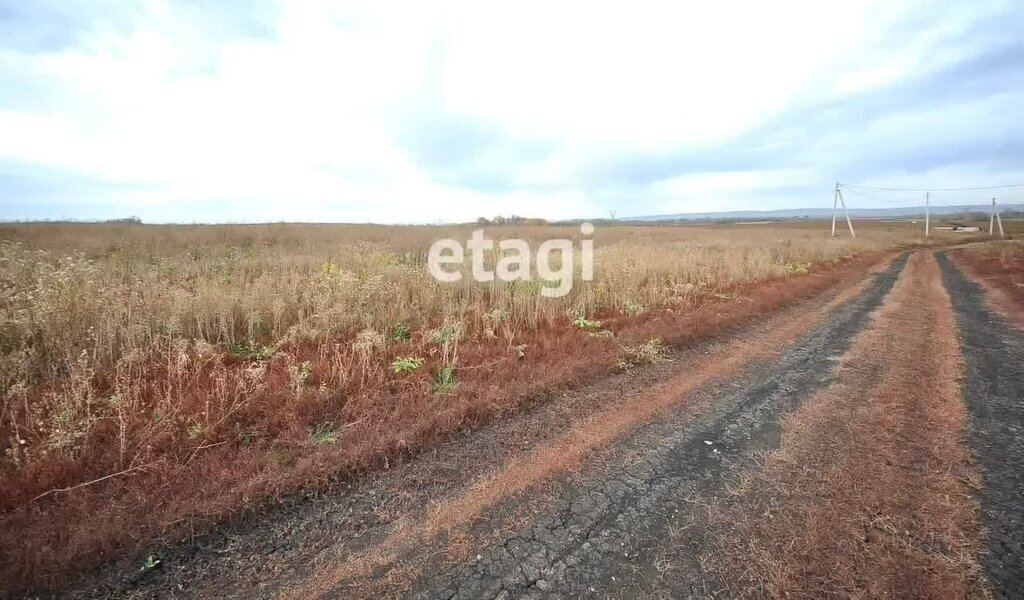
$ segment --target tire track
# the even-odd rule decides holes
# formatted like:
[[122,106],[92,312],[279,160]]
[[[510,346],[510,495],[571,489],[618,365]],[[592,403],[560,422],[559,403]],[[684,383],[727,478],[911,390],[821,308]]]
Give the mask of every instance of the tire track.
[[969,493],[977,478],[961,438],[967,418],[958,377],[962,362],[953,312],[936,263],[929,252],[915,253],[893,292],[838,363],[834,382],[784,418],[784,443],[758,466],[736,479],[737,494],[725,509],[726,525],[717,528],[722,547],[715,558],[724,579],[743,595],[762,597],[976,597],[984,595],[977,558],[977,511]]
[[1014,294],[1011,290],[1015,284],[1011,276],[1001,274],[997,278],[990,275],[986,276],[976,264],[972,262],[972,257],[967,250],[962,249],[953,253],[945,255],[965,279],[978,285],[983,292],[986,301],[990,308],[1019,329],[1024,330],[1024,300],[1019,293]]
[[[695,419],[685,411],[676,411],[619,442],[579,485],[562,490],[557,507],[536,519],[533,525],[501,540],[469,561],[440,576],[423,576],[408,595],[418,598],[487,598],[596,595],[633,595],[650,575],[648,549],[657,546],[670,522],[681,512],[692,512],[696,498],[711,499],[723,493],[723,475],[751,452],[778,445],[778,417],[829,382],[833,358],[842,355],[892,288],[907,260],[905,254],[879,275],[863,294],[835,309],[825,321],[782,351],[778,358],[753,366],[742,376],[704,394],[711,400],[708,412]],[[709,543],[699,531],[688,537],[688,579],[673,582],[679,592],[692,593],[707,589],[709,583],[696,559]],[[334,587],[328,595],[344,596],[345,587]]]
[[979,495],[981,506],[981,521],[987,535],[986,546],[981,555],[993,596],[1001,598],[1020,597],[1024,590],[1024,457],[1024,333],[1008,324],[1002,316],[991,309],[982,288],[966,278],[943,252],[937,255],[945,286],[949,290],[959,326],[960,342],[964,358],[964,378],[963,387],[969,418],[967,441],[974,453],[983,482]]

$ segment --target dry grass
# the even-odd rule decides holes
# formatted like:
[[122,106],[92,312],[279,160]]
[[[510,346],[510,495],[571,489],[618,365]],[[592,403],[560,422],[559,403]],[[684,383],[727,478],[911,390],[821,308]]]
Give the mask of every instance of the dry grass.
[[[897,225],[868,227],[856,241],[828,239],[819,224],[766,227],[617,227],[597,230],[596,280],[557,300],[542,299],[531,285],[437,284],[424,271],[426,249],[438,237],[468,238],[471,228],[298,225],[218,226],[53,225],[0,226],[0,440],[5,450],[0,464],[1,562],[7,581],[54,582],[80,560],[98,560],[180,526],[220,518],[268,495],[322,482],[341,473],[374,467],[461,428],[484,422],[551,389],[613,367],[620,347],[658,338],[672,345],[742,314],[754,315],[800,293],[780,283],[829,266],[858,252],[912,242]],[[534,242],[552,237],[578,237],[578,229],[532,226],[488,231],[491,238],[521,237]],[[573,315],[598,318],[617,338],[591,337],[571,326]],[[415,372],[394,373],[391,362],[406,356],[425,359]],[[397,324],[409,330],[408,340],[392,335]],[[746,306],[752,289],[764,298]]]
[[951,256],[955,263],[973,280],[985,288],[987,300],[995,309],[1004,315],[1009,322],[1024,330],[1024,243],[1017,241],[993,242],[975,245],[953,252]]
[[960,439],[966,414],[955,374],[961,369],[954,317],[933,257],[920,252],[912,258],[888,300],[840,362],[834,384],[802,405],[785,421],[782,447],[735,482],[735,495],[726,510],[719,562],[724,568],[722,576],[740,587],[741,595],[756,597],[944,597],[983,597],[977,560],[976,510],[969,491],[977,482]]
[[[330,338],[368,328],[381,331],[398,323],[420,326],[454,316],[473,328],[484,328],[493,310],[505,311],[512,333],[559,319],[567,312],[624,312],[679,304],[722,287],[787,275],[806,265],[839,259],[857,251],[909,240],[898,228],[873,230],[855,242],[827,240],[819,228],[617,227],[597,230],[597,282],[577,286],[571,295],[557,302],[542,302],[528,285],[437,284],[424,269],[428,245],[442,236],[465,240],[471,228],[298,225],[210,226],[75,225],[26,224],[0,227],[3,243],[0,267],[5,321],[0,344],[3,354],[4,390],[20,382],[33,383],[70,374],[84,352],[91,367],[112,368],[126,357],[181,340],[219,344],[249,340],[276,345],[290,340]],[[488,230],[492,237],[520,237],[534,243],[552,237],[581,237],[575,227],[524,226]]]
[[[315,572],[307,584],[289,592],[285,597],[296,598],[325,595],[344,581],[346,585],[393,564],[400,564],[403,553],[417,551],[424,547],[446,546],[451,535],[465,543],[460,534],[502,501],[523,495],[527,490],[534,499],[543,482],[577,470],[587,456],[605,446],[635,425],[649,421],[658,414],[674,406],[690,402],[688,397],[692,391],[734,373],[744,365],[777,352],[789,342],[813,327],[833,309],[863,289],[862,284],[849,287],[817,311],[791,316],[762,335],[721,345],[671,377],[648,388],[643,394],[628,398],[578,421],[563,434],[523,455],[512,457],[496,471],[481,478],[460,495],[445,499],[429,507],[425,519],[415,523],[404,523],[377,546],[365,552],[346,557]],[[829,276],[815,276],[814,289],[820,290],[835,282],[834,273]],[[696,418],[708,408],[706,404],[690,403],[688,409],[691,417]]]

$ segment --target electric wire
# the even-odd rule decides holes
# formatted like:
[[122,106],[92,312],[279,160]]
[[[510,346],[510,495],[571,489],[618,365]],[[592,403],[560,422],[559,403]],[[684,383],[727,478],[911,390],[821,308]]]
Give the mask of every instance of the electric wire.
[[838,187],[848,189],[853,188],[867,190],[903,192],[947,192],[976,191],[991,190],[1009,188],[1019,188],[1024,187],[1024,183],[992,186],[956,188],[893,188],[868,186],[838,183]]

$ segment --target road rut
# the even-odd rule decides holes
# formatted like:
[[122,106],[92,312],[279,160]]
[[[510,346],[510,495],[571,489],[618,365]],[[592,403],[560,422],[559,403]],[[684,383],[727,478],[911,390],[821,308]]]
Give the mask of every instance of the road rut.
[[[607,594],[630,589],[637,577],[642,578],[646,560],[641,551],[660,535],[666,519],[695,496],[706,496],[721,492],[723,461],[777,444],[777,417],[828,381],[832,360],[843,352],[887,294],[906,262],[904,255],[877,277],[864,293],[837,308],[823,323],[785,349],[778,359],[750,366],[744,375],[703,393],[712,398],[710,411],[695,420],[689,410],[678,410],[646,426],[614,446],[582,477],[584,484],[557,491],[556,508],[536,518],[533,526],[508,537],[441,577],[426,575],[414,584],[410,597],[470,598],[595,593]],[[345,596],[355,589],[340,581],[327,595]],[[702,590],[706,584],[699,575],[685,587]],[[697,549],[703,542],[694,535],[689,542]]]
[[1018,598],[1024,593],[1024,332],[1014,327],[990,307],[980,286],[966,278],[943,252],[937,257],[959,323],[961,346],[964,357],[964,393],[969,415],[967,442],[974,452],[983,481],[980,496],[982,521],[987,541],[981,555],[991,589],[995,597]]

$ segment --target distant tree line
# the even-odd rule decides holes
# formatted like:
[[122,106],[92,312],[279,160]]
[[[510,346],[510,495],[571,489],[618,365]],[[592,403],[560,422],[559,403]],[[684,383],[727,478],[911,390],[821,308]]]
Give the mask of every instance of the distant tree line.
[[71,219],[67,218],[53,219],[48,219],[2,220],[0,222],[9,223],[30,224],[34,223],[57,224],[142,224],[143,222],[141,218],[137,216],[132,216],[128,217],[111,219]]
[[476,222],[478,225],[485,226],[518,225],[547,225],[548,221],[541,218],[529,218],[513,215],[507,217],[500,215],[489,219],[486,217],[479,217]]

